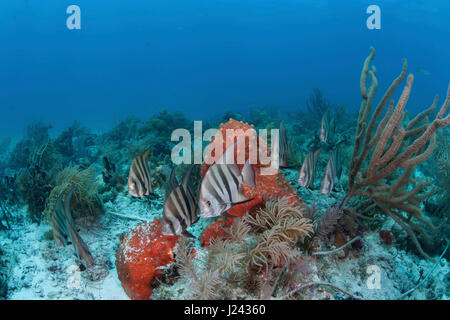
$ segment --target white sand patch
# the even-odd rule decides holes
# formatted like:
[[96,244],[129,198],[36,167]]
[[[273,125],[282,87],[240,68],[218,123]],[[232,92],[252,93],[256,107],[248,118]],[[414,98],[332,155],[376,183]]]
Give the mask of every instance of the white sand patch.
[[[358,257],[350,255],[343,259],[339,258],[338,253],[318,258],[317,263],[320,269],[319,275],[322,280],[336,285],[365,299],[376,300],[397,299],[402,294],[415,286],[420,277],[420,270],[423,269],[423,277],[433,268],[434,263],[397,249],[393,246],[383,244],[377,232],[369,232],[363,238],[363,248]],[[448,262],[443,258],[431,277],[411,294],[407,299],[433,299],[434,292],[444,294],[446,284],[444,279],[449,269]],[[377,276],[380,270],[379,287],[369,280]]]

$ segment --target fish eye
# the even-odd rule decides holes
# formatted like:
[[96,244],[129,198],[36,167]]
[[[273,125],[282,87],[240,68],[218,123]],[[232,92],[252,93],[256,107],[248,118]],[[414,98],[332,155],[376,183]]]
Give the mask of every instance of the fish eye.
[[206,201],[206,205],[209,207],[211,207],[211,202],[210,201]]

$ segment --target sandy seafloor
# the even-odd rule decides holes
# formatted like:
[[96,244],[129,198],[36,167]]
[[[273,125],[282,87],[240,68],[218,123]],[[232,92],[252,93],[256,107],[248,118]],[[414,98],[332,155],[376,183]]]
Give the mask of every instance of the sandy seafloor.
[[[158,189],[159,199],[150,202],[134,199],[126,194],[126,187],[114,202],[105,204],[105,214],[96,219],[80,219],[76,221],[80,234],[89,247],[98,264],[93,271],[76,272],[80,263],[76,260],[72,244],[60,249],[53,242],[50,223],[45,221],[38,225],[27,218],[26,207],[9,208],[13,216],[12,231],[0,231],[0,247],[3,252],[2,259],[7,268],[8,299],[106,299],[110,300],[129,299],[122,288],[115,267],[115,253],[118,246],[120,235],[130,230],[142,220],[151,221],[162,214],[162,192]],[[366,299],[395,299],[415,285],[420,277],[420,270],[423,269],[425,276],[434,264],[396,247],[395,243],[391,245],[384,245],[377,232],[365,232],[362,239],[363,247],[356,257],[352,254],[341,260],[339,253],[316,258],[314,280],[332,283]],[[434,271],[433,275],[411,294],[407,299],[449,299],[449,281],[449,262],[443,258]],[[152,299],[183,299],[183,283],[179,281],[172,286],[162,285],[153,292]],[[377,265],[381,271],[380,289],[368,289],[367,284],[368,275],[367,267],[371,265]],[[197,237],[209,221],[202,219],[189,230]],[[346,299],[345,295],[333,290],[327,290],[325,297],[337,299]],[[291,179],[296,173],[287,171],[286,176]],[[388,220],[384,228],[389,229],[393,222]],[[198,253],[202,255],[202,250],[196,240]],[[124,218],[119,215],[139,218],[135,219]],[[310,194],[310,198],[316,198],[316,194]],[[303,200],[308,203],[306,195]]]

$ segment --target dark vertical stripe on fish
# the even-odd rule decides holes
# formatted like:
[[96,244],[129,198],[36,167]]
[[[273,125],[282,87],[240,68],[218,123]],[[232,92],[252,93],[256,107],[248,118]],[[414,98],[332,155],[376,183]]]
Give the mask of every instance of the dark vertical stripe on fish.
[[[232,192],[230,188],[230,185],[228,181],[226,172],[225,171],[227,167],[220,166],[218,169],[218,170],[220,177],[220,183],[224,185],[226,189],[226,193],[223,194],[228,197],[225,199],[226,201],[227,202],[232,202]],[[233,177],[230,178],[233,179]]]
[[147,195],[149,190],[148,187],[149,181],[149,177],[148,173],[146,169],[147,165],[144,162],[144,160],[142,156],[138,156],[136,160],[137,160],[137,167],[139,171],[140,175],[140,182],[142,186],[143,190],[142,190],[144,195]]
[[219,178],[220,174],[218,171],[220,170],[218,165],[214,165],[210,168],[212,169],[209,178],[208,182],[209,181],[212,188],[208,189],[209,191],[218,197],[222,197],[226,195],[225,188],[223,184],[221,182]]

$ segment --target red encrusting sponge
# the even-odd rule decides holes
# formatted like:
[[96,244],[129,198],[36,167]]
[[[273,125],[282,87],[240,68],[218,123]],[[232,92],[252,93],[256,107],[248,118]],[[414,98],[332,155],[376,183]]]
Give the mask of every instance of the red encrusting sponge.
[[164,273],[157,268],[173,263],[173,255],[172,250],[175,246],[179,236],[166,236],[161,233],[161,219],[156,219],[150,223],[145,222],[138,224],[137,227],[121,237],[121,242],[116,255],[116,265],[119,279],[126,293],[131,299],[140,300],[150,300],[152,293],[152,286],[156,278],[160,277]]

